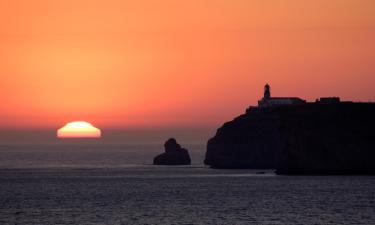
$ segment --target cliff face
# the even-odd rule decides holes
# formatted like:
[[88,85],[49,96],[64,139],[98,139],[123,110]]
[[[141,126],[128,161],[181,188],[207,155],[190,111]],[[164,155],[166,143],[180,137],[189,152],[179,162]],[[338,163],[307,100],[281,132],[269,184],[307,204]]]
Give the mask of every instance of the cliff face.
[[266,110],[255,108],[222,126],[214,137],[208,141],[205,163],[216,168],[276,168],[278,174],[375,174],[375,104],[367,103],[348,103],[328,104],[310,103],[305,105],[291,106],[284,106]]
[[281,143],[280,154],[277,161],[277,173],[282,174],[375,174],[375,104],[357,103],[341,103],[339,104],[330,104],[326,105],[312,104],[296,107],[287,107],[279,109],[280,121],[280,133]]
[[246,113],[236,118],[232,121],[225,123],[222,127],[218,129],[216,135],[208,141],[205,162],[205,164],[215,168],[275,168],[275,150],[280,148],[278,129],[278,116],[272,111],[262,112],[254,107]]

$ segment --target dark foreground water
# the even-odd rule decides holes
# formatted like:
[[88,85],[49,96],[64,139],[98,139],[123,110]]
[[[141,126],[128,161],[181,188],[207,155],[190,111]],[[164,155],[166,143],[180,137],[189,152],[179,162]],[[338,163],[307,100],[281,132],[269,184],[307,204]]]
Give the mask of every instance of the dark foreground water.
[[[30,166],[15,165],[9,166],[15,153],[18,157],[24,156],[24,163],[31,153],[27,150],[13,149],[13,153],[3,149],[0,168],[0,224],[375,224],[375,177],[363,176],[276,176],[270,171],[238,170],[212,170],[201,165],[168,167],[136,164],[124,159],[127,153],[117,149],[116,166],[108,167],[96,155],[103,157],[107,154],[96,149],[89,158],[93,161],[85,162],[85,156],[74,162],[79,157],[68,156],[56,150],[62,159],[52,153],[46,155],[47,163],[39,152]],[[102,162],[97,168],[92,162]],[[79,160],[84,166],[79,168]],[[80,156],[83,152],[77,152]]]

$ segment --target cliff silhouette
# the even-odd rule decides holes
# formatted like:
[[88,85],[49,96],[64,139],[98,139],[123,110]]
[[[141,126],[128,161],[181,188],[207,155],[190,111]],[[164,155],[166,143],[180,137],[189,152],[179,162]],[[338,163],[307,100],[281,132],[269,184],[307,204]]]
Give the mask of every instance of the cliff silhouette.
[[214,168],[250,168],[254,169],[275,168],[276,163],[275,150],[280,147],[280,143],[278,131],[279,121],[278,116],[273,109],[262,110],[259,108],[250,108],[247,113],[239,116],[232,121],[225,123],[222,127],[218,129],[216,135],[208,141],[206,155],[204,163]]
[[215,136],[208,141],[205,163],[214,168],[250,168],[254,169],[265,168],[276,169],[277,174],[375,174],[375,103],[338,102],[336,98],[327,98],[317,102],[292,105],[280,105],[273,107],[250,107],[246,113],[223,125],[217,132]]

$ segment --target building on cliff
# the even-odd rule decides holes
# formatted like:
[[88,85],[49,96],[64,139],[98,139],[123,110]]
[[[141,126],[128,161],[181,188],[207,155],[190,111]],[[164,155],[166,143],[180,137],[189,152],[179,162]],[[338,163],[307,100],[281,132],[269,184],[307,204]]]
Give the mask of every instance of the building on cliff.
[[322,97],[324,98],[317,99],[315,103],[322,104],[337,104],[341,102],[340,98],[338,97]]
[[300,98],[296,97],[271,97],[270,85],[268,84],[266,84],[264,88],[264,97],[260,100],[258,102],[258,107],[263,107],[261,108],[267,107],[271,107],[285,105],[297,105],[304,104],[307,102],[306,101]]

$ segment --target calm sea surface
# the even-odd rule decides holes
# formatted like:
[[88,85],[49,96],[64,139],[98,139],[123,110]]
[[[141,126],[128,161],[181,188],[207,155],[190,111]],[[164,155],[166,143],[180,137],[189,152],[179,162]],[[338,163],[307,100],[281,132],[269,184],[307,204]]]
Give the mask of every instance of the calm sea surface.
[[162,152],[162,146],[152,145],[1,145],[0,150],[0,224],[375,224],[375,177],[369,176],[276,176],[272,171],[238,170],[213,170],[202,165],[205,150],[205,146],[186,146],[190,151],[193,162],[193,166],[151,166],[153,156]]

